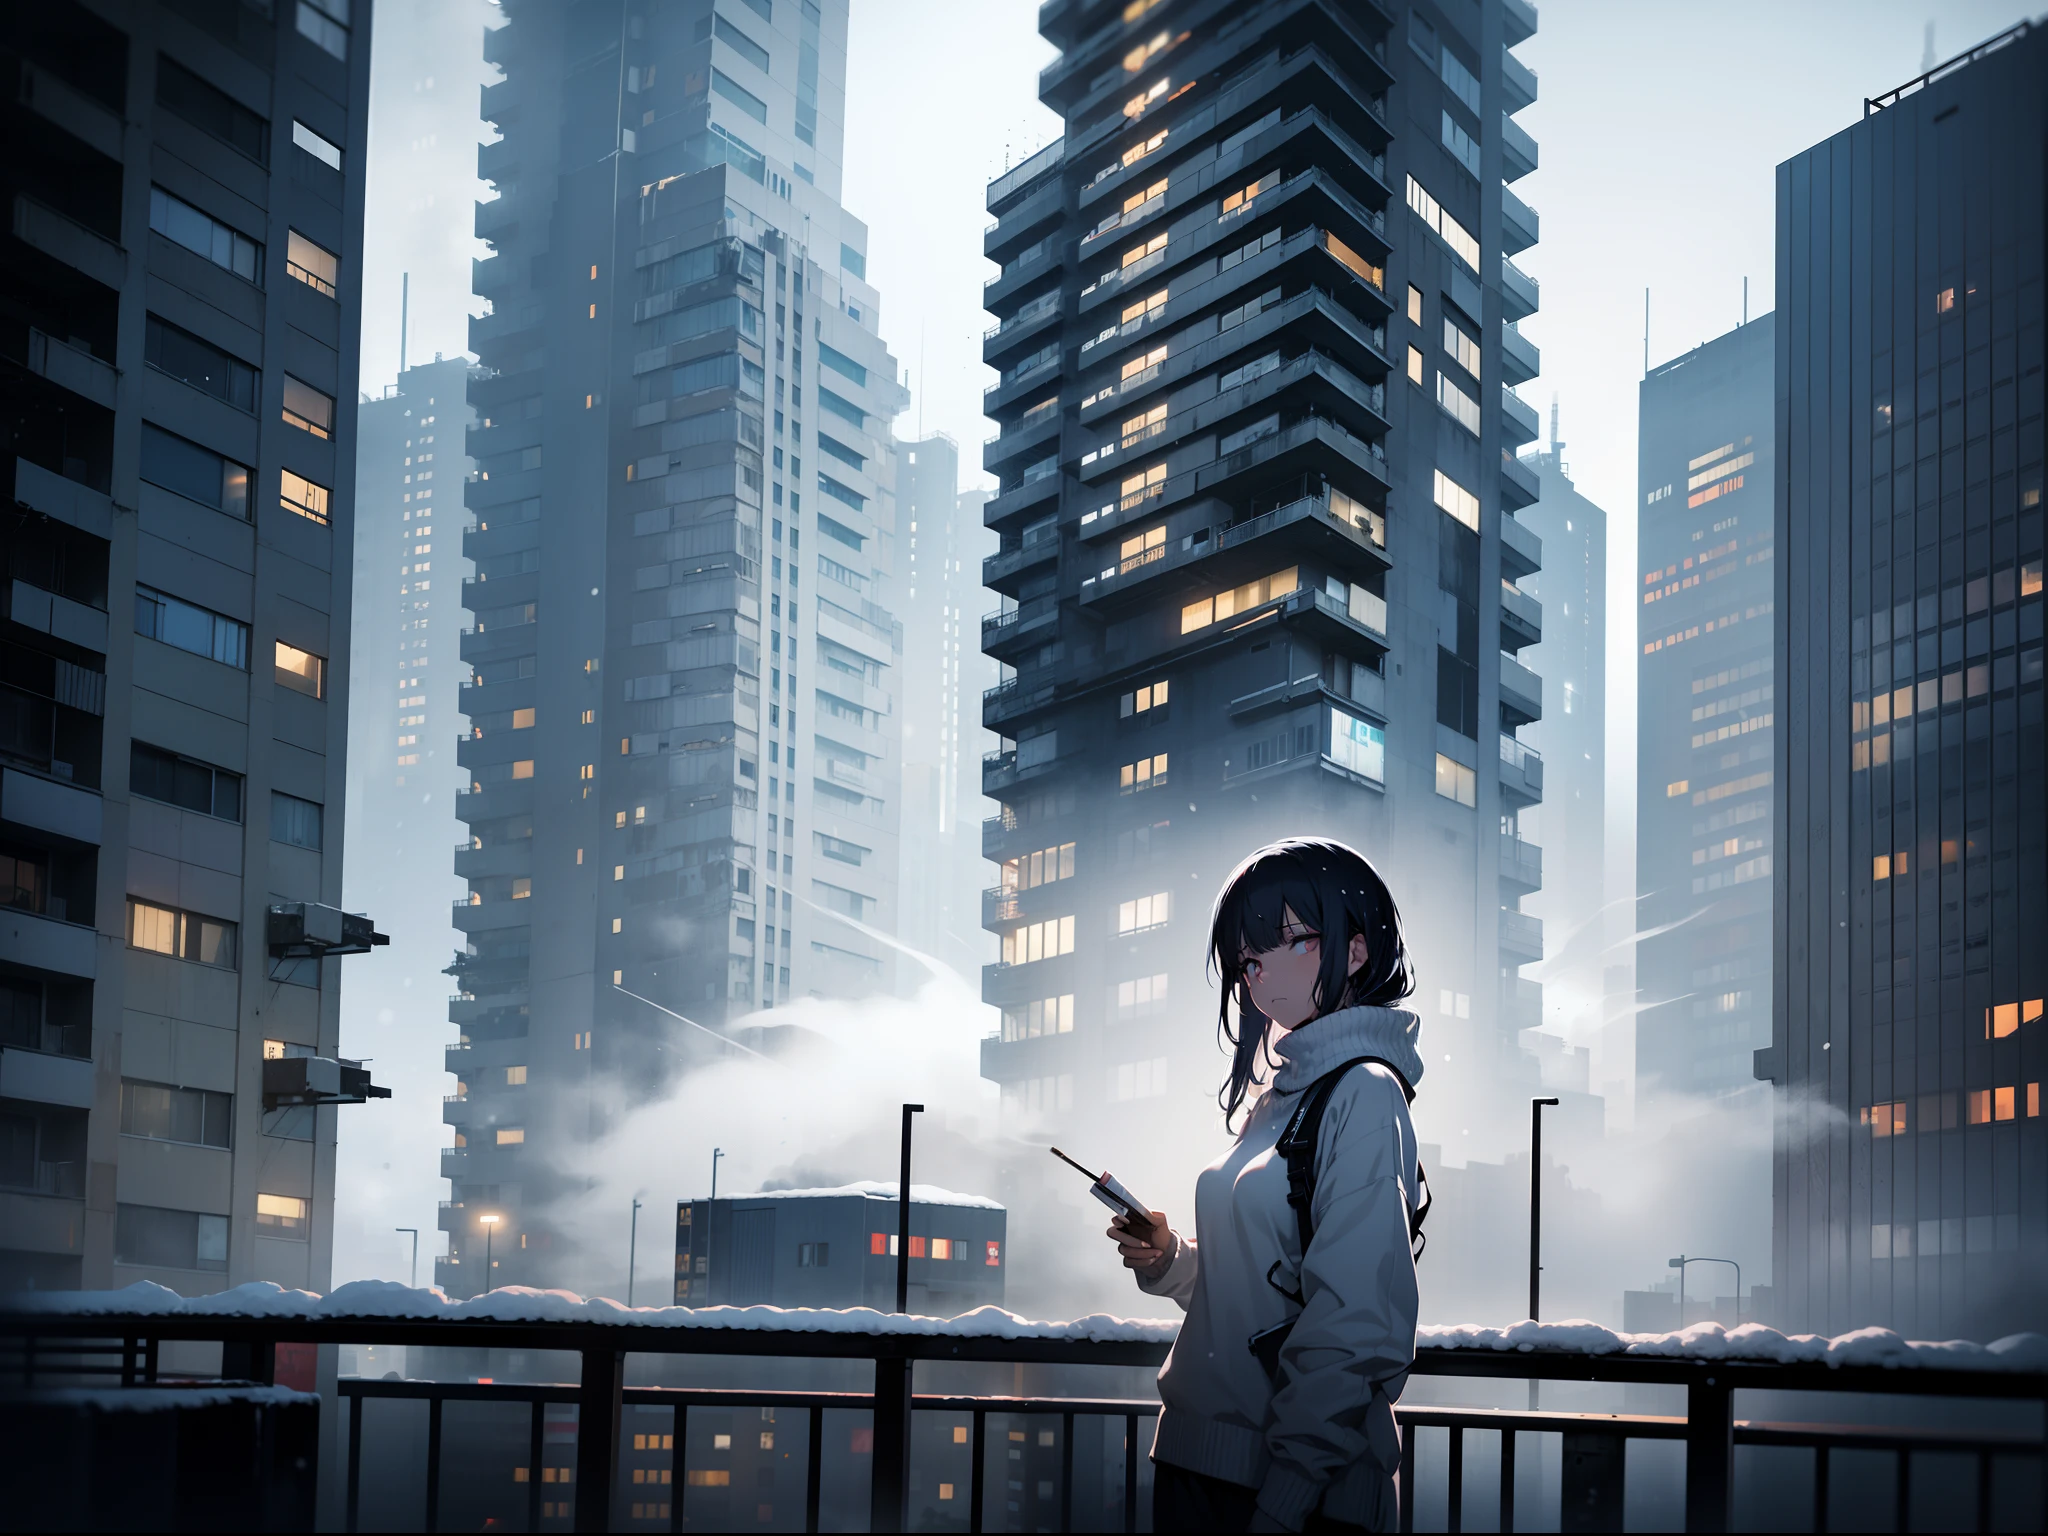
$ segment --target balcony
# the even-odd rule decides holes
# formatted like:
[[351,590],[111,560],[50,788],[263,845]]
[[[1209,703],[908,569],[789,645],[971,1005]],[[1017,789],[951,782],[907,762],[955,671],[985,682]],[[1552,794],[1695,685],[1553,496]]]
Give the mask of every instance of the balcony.
[[1502,1004],[1505,1025],[1513,1031],[1538,1028],[1542,1025],[1543,989],[1541,983],[1518,975],[1503,981]]
[[[1173,1320],[1036,1322],[776,1308],[734,1323],[715,1310],[639,1312],[558,1291],[530,1304],[503,1292],[481,1307],[415,1289],[386,1311],[355,1311],[348,1296],[285,1292],[259,1313],[228,1296],[159,1299],[146,1310],[93,1309],[62,1291],[11,1298],[0,1337],[27,1387],[86,1376],[106,1395],[140,1404],[172,1383],[156,1374],[164,1340],[205,1342],[228,1370],[272,1380],[280,1343],[415,1346],[416,1379],[339,1378],[337,1416],[361,1435],[318,1435],[319,1475],[352,1526],[363,1522],[366,1485],[397,1529],[445,1522],[465,1479],[510,1488],[532,1432],[560,1484],[529,1475],[508,1504],[525,1529],[543,1529],[542,1496],[572,1485],[577,1530],[625,1526],[630,1473],[673,1493],[678,1528],[717,1508],[697,1490],[738,1484],[732,1449],[714,1449],[704,1420],[743,1409],[747,1422],[776,1424],[779,1498],[821,1529],[1003,1528],[1007,1503],[1023,1503],[1032,1530],[1139,1529],[1138,1472],[1157,1397],[1003,1396],[1026,1364],[1071,1393],[1108,1368],[1130,1384],[1160,1365],[1178,1332]],[[1394,1410],[1405,1454],[1395,1475],[1404,1519],[1420,1529],[1557,1529],[1580,1511],[1647,1507],[1698,1531],[1736,1528],[1743,1511],[1783,1507],[1787,1475],[1824,1489],[1829,1464],[1863,1480],[1880,1501],[1918,1466],[1961,1487],[1961,1513],[1983,1529],[2033,1528],[2032,1429],[1957,1431],[1950,1399],[1967,1400],[1969,1423],[2010,1424],[2048,1394],[2048,1375],[2027,1352],[1859,1335],[1790,1348],[1774,1330],[1671,1332],[1638,1341],[1589,1324],[1517,1322],[1510,1327],[1419,1328],[1409,1389]],[[434,1362],[482,1358],[486,1351],[543,1353],[577,1379],[544,1383],[429,1379]],[[1449,1379],[1459,1399],[1516,1400],[1509,1382],[1573,1382],[1574,1411],[1430,1405],[1430,1386]],[[731,1381],[717,1388],[627,1386],[629,1356],[660,1380],[682,1356],[725,1357]],[[1581,1447],[1559,1481],[1517,1477],[1557,1437]],[[169,1507],[176,1469],[136,1461],[118,1473]],[[954,1396],[913,1392],[917,1363],[944,1361]],[[418,1457],[418,1424],[449,1421],[450,1454]],[[872,1380],[872,1390],[811,1390],[812,1362],[829,1362],[837,1380]],[[1783,1406],[1774,1423],[1735,1417],[1758,1393]],[[1858,1400],[1887,1403],[1883,1426],[1852,1424]],[[774,1388],[750,1383],[747,1360],[774,1360]],[[845,1456],[847,1424],[866,1425],[866,1450]],[[1615,1412],[1641,1393],[1673,1413]],[[455,1282],[464,1268],[453,1255],[436,1258],[436,1276]],[[932,1261],[904,1259],[915,1297]],[[930,1498],[943,1478],[959,1495],[951,1511]],[[505,1427],[494,1443],[475,1436],[478,1423]],[[1036,1496],[1010,1486],[1026,1468]],[[450,1206],[441,1228],[460,1227],[461,1208]],[[652,1453],[628,1436],[656,1430]]]
[[1511,115],[1519,112],[1534,103],[1538,95],[1538,79],[1536,73],[1509,51],[1505,44],[1501,53],[1502,78],[1507,113]]
[[[1072,753],[1064,757],[1020,755],[1020,749],[994,751],[984,754],[982,768],[982,793],[992,798],[1007,792],[1019,785],[1073,763]],[[1044,736],[1035,739],[1043,743],[1052,739]],[[1032,745],[1027,741],[1021,745],[1027,749]]]
[[1540,288],[1536,280],[1517,267],[1504,255],[1501,260],[1501,290],[1504,308],[1509,321],[1520,322],[1538,311],[1540,303]]
[[95,1068],[91,1059],[9,1046],[0,1050],[0,1098],[86,1109],[93,1107]]
[[1540,537],[1524,523],[1511,516],[1503,515],[1500,520],[1503,576],[1512,581],[1541,570],[1542,546]]
[[1500,913],[1499,948],[1504,959],[1516,966],[1540,962],[1543,957],[1543,926],[1539,917],[1504,907]]
[[983,559],[983,586],[1000,590],[1000,584],[1038,567],[1056,561],[1061,546],[1057,526],[1036,528],[1014,548],[1002,549]]
[[1057,632],[1058,602],[1053,595],[1032,599],[1013,608],[986,615],[982,621],[982,648],[985,653],[1003,660],[1025,646],[1051,639]]
[[1503,222],[1503,247],[1506,255],[1513,255],[1537,244],[1540,238],[1540,221],[1536,211],[1511,190],[1504,185],[1501,190]]
[[1542,848],[1517,836],[1503,834],[1500,840],[1499,873],[1503,885],[1514,889],[1518,894],[1535,891],[1542,886]]
[[1503,181],[1511,182],[1529,174],[1538,168],[1538,143],[1507,113],[1503,112],[1500,117],[1503,154]]
[[1540,434],[1540,423],[1536,410],[1514,393],[1510,387],[1503,385],[1500,392],[1500,399],[1504,437],[1507,444],[1516,447],[1537,440]]
[[467,1148],[442,1148],[440,1155],[440,1177],[452,1180],[460,1180],[468,1177],[469,1153]]
[[1055,696],[1055,684],[1048,681],[1025,687],[1023,679],[1014,677],[984,691],[982,720],[985,728],[1000,731],[1002,727],[1052,702]]
[[35,913],[20,907],[0,906],[0,960],[33,970],[89,980],[96,976],[98,933],[93,926]]
[[1510,654],[1502,650],[1500,654],[1500,703],[1504,718],[1517,727],[1540,720],[1542,713],[1542,689],[1540,677]]
[[1501,584],[1500,623],[1502,649],[1518,651],[1522,648],[1540,643],[1542,636],[1542,608],[1538,599],[1504,579]]
[[1541,368],[1541,354],[1535,344],[1525,337],[1514,323],[1503,322],[1501,332],[1503,369],[1508,385],[1520,385],[1539,375]]
[[1499,735],[1500,782],[1503,799],[1516,809],[1540,803],[1543,797],[1543,762],[1537,750],[1520,742],[1513,736],[1504,732]]
[[1063,163],[1066,140],[1062,137],[1054,140],[990,183],[987,188],[986,205],[990,212],[998,212],[1005,201],[1041,176],[1059,167]]
[[1538,31],[1538,8],[1528,0],[1502,0],[1503,17],[1507,46],[1518,46]]

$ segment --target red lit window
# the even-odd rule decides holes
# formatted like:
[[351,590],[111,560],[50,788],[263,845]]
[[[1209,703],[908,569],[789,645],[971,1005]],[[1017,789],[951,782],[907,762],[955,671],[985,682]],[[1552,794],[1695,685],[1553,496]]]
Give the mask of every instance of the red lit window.
[[987,1242],[985,1265],[991,1267],[1000,1266],[1000,1242],[991,1240]]
[[889,1241],[887,1233],[875,1232],[871,1234],[871,1255],[887,1255],[889,1251]]
[[915,1258],[927,1256],[927,1239],[922,1236],[912,1236],[909,1241],[910,1245],[909,1257]]

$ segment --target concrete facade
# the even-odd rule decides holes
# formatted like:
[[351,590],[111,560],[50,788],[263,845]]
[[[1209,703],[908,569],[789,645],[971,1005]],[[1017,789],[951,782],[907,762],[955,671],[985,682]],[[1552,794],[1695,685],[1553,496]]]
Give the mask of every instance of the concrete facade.
[[265,1107],[266,1060],[338,1056],[340,961],[274,957],[265,909],[282,901],[340,905],[363,179],[371,5],[279,7],[275,23],[251,7],[81,3],[11,8],[0,30],[22,80],[9,105],[5,187],[12,232],[0,245],[0,386],[9,476],[0,797],[0,985],[6,1028],[0,1048],[0,1287],[110,1287],[148,1279],[192,1295],[255,1279],[325,1290],[331,1258],[335,1117],[377,1108]]

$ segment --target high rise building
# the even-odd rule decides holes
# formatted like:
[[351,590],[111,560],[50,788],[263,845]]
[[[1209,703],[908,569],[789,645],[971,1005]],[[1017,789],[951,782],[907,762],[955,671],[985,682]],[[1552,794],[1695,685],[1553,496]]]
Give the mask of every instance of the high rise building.
[[[1540,989],[1518,969],[1542,956],[1541,924],[1517,903],[1539,885],[1540,854],[1517,834],[1519,812],[1541,799],[1542,761],[1514,732],[1542,715],[1541,680],[1514,654],[1541,633],[1536,604],[1514,584],[1540,566],[1540,540],[1514,514],[1537,500],[1538,478],[1514,453],[1538,434],[1536,415],[1507,384],[1533,374],[1535,353],[1509,326],[1536,309],[1536,286],[1507,259],[1536,240],[1537,216],[1504,184],[1534,167],[1536,146],[1513,121],[1536,82],[1510,49],[1535,31],[1531,6],[1498,0],[1455,15],[1421,4],[1393,25],[1382,10],[1315,0],[1256,5],[1055,2],[1040,10],[1041,31],[1063,51],[1041,77],[1041,99],[1066,121],[1065,137],[990,184],[988,362],[998,373],[984,405],[1002,427],[984,462],[1001,483],[984,516],[1002,539],[983,576],[1004,598],[981,635],[1005,673],[983,716],[1005,741],[983,779],[1000,808],[983,835],[1002,882],[984,918],[1003,946],[983,985],[1003,1019],[982,1060],[1013,1115],[1088,1120],[1105,1160],[1136,1177],[1167,1155],[1157,1131],[1169,1115],[1202,1116],[1221,1068],[1205,1019],[1214,1003],[1200,963],[1208,905],[1226,872],[1254,845],[1279,835],[1320,832],[1356,843],[1387,870],[1415,938],[1437,1103],[1473,1109],[1534,1070],[1514,1034],[1540,1022]],[[1474,1113],[1469,1152],[1496,1155],[1520,1119]]]
[[[448,849],[467,831],[456,816],[456,793],[468,783],[456,755],[456,738],[465,728],[460,697],[465,560],[461,551],[470,379],[476,368],[464,357],[434,360],[399,372],[396,383],[357,406],[356,521],[348,811],[348,904],[378,915],[393,943],[372,973],[352,979],[346,1012],[352,1044],[373,1056],[386,1083],[402,1094],[441,1093],[446,986],[440,985],[454,936],[450,904],[466,897],[466,886],[450,869]],[[367,1179],[373,1169],[423,1152],[413,1139],[428,1129],[415,1117],[395,1118],[344,1147],[344,1167]],[[446,1057],[447,1068],[460,1072],[460,1049]]]
[[[1527,659],[1543,678],[1545,716],[1523,734],[1542,751],[1551,777],[1546,799],[1521,817],[1523,834],[1539,846],[1557,850],[1541,889],[1525,898],[1524,907],[1545,924],[1547,959],[1544,987],[1545,1026],[1593,1039],[1604,1020],[1607,963],[1610,947],[1605,867],[1606,636],[1607,513],[1579,492],[1569,473],[1558,434],[1558,406],[1552,402],[1549,446],[1522,461],[1539,476],[1539,501],[1517,515],[1542,538],[1544,568],[1518,583],[1528,600],[1541,604],[1541,635]],[[1503,594],[1503,623],[1521,621],[1519,605]]]
[[1749,1084],[1751,1056],[1769,1034],[1774,690],[1772,465],[1773,319],[1768,314],[1650,371],[1639,390],[1638,768],[1636,927],[1636,1089],[1639,1104],[1659,1094],[1723,1095]]
[[[959,449],[947,435],[936,435],[897,443],[896,531],[899,603],[908,668],[901,693],[903,777],[899,940],[967,977],[975,976],[993,944],[981,928],[978,891],[989,882],[980,846],[980,765],[987,733],[978,720],[980,695],[995,682],[996,666],[980,652],[977,624],[981,603],[979,553],[990,538],[979,522],[983,493],[959,490]],[[905,965],[901,980],[913,988],[923,980],[922,967]]]
[[2048,1326],[2036,1259],[2048,1237],[2043,1118],[2048,862],[2043,786],[2043,233],[2042,145],[2048,134],[2048,32],[2024,25],[1868,104],[1860,122],[1778,167],[1777,511],[1786,536],[1777,571],[1777,635],[1784,701],[1775,807],[1782,831],[1772,1038],[1755,1063],[1780,1096],[1774,1191],[1774,1279],[1782,1320],[1804,1329],[1886,1325],[1923,1337],[1994,1337]]
[[865,228],[839,206],[847,3],[569,7],[517,0],[485,46],[506,77],[485,89],[484,114],[504,135],[479,150],[479,171],[499,192],[477,209],[477,230],[496,250],[476,267],[477,292],[491,304],[470,335],[486,375],[474,380],[467,608],[463,820],[460,995],[451,1008],[466,1061],[447,1114],[456,1141],[442,1283],[463,1294],[482,1288],[487,1216],[498,1282],[597,1283],[559,1224],[611,1105],[654,1091],[712,1043],[701,1030],[795,997],[855,995],[894,986],[894,954],[869,932],[895,925],[902,631],[890,608],[897,561],[890,420],[904,401],[865,274]]
[[0,38],[20,87],[9,95],[1,186],[12,229],[0,246],[0,412],[11,491],[0,555],[0,1092],[0,1289],[160,1283],[190,1295],[257,1279],[324,1290],[330,1269],[336,1113],[367,1095],[367,1073],[338,1061],[340,954],[369,946],[369,924],[342,920],[342,847],[357,349],[370,8],[147,4],[112,11],[62,1],[6,8]]

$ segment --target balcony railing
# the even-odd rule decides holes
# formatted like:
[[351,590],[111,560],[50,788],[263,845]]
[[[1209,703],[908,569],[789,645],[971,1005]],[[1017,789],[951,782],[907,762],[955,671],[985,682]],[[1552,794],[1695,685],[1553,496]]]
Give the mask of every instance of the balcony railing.
[[[612,1529],[640,1484],[657,1483],[671,1530],[725,1515],[725,1499],[692,1490],[731,1487],[732,1451],[690,1431],[691,1416],[771,1409],[787,1483],[802,1486],[805,1528],[858,1528],[863,1501],[869,1530],[921,1529],[932,1520],[1041,1529],[1136,1528],[1149,1467],[1139,1452],[1141,1421],[1159,1411],[1152,1397],[912,1395],[912,1367],[921,1360],[972,1366],[1157,1367],[1176,1330],[1170,1322],[1030,1323],[999,1314],[904,1319],[874,1311],[755,1310],[737,1324],[716,1313],[504,1292],[468,1304],[376,1283],[321,1296],[265,1292],[260,1315],[227,1311],[220,1296],[168,1301],[129,1313],[57,1292],[13,1298],[0,1323],[0,1371],[22,1389],[89,1382],[106,1391],[155,1392],[164,1341],[219,1343],[224,1377],[273,1383],[280,1343],[421,1346],[410,1358],[429,1361],[435,1349],[561,1352],[581,1359],[574,1383],[340,1379],[345,1432],[321,1437],[351,1532],[362,1527],[367,1483],[383,1505],[425,1495],[391,1512],[413,1528],[431,1527],[466,1490],[503,1489],[483,1517],[536,1530],[549,1514],[587,1532]],[[1696,1327],[1687,1334],[1617,1335],[1585,1323],[1423,1329],[1398,1417],[1407,1451],[1397,1471],[1402,1528],[1466,1528],[1467,1451],[1493,1462],[1469,1480],[1495,1507],[1470,1512],[1483,1529],[1557,1528],[1575,1512],[1619,1519],[1625,1500],[1682,1498],[1686,1530],[1726,1531],[1740,1500],[1828,1530],[1838,1488],[1878,1478],[1903,1492],[1921,1469],[1960,1491],[1940,1512],[1947,1526],[2040,1528],[2044,1438],[2026,1408],[2048,1396],[2038,1351],[1911,1343],[1878,1330],[1827,1340]],[[627,1387],[628,1355],[868,1362],[873,1392]],[[1655,1414],[1431,1406],[1427,1385],[1445,1380],[1600,1383],[1614,1398],[1629,1388],[1682,1388],[1683,1412]],[[373,1457],[398,1434],[413,1437],[425,1410],[425,1484],[399,1495]],[[1038,1497],[1006,1522],[1012,1450],[1031,1429]],[[2007,1428],[1954,1432],[1947,1399],[2014,1407]],[[1681,1446],[1683,1475],[1643,1489],[1655,1463],[1628,1453],[1634,1440]],[[1518,1462],[1544,1454],[1533,1434],[1570,1437],[1561,1476],[1517,1478]],[[826,1413],[869,1420],[852,1453],[825,1455]],[[1765,1423],[1736,1417],[1736,1395],[1764,1392],[1796,1420]],[[1841,1406],[1861,1393],[1888,1399],[1882,1426],[1855,1427]],[[521,1406],[526,1422],[494,1446],[473,1437],[484,1421]],[[1785,1483],[1810,1467],[1811,1508],[1787,1510]],[[1738,1447],[1801,1452],[1796,1469],[1737,1455]],[[967,1497],[948,1511],[927,1502],[943,1477]],[[1101,1491],[1099,1507],[1076,1510],[1081,1485]],[[1518,1507],[1521,1496],[1540,1489],[1547,1508]],[[442,1451],[452,1441],[466,1458],[457,1468]],[[1896,1528],[1911,1528],[1901,1496]]]

